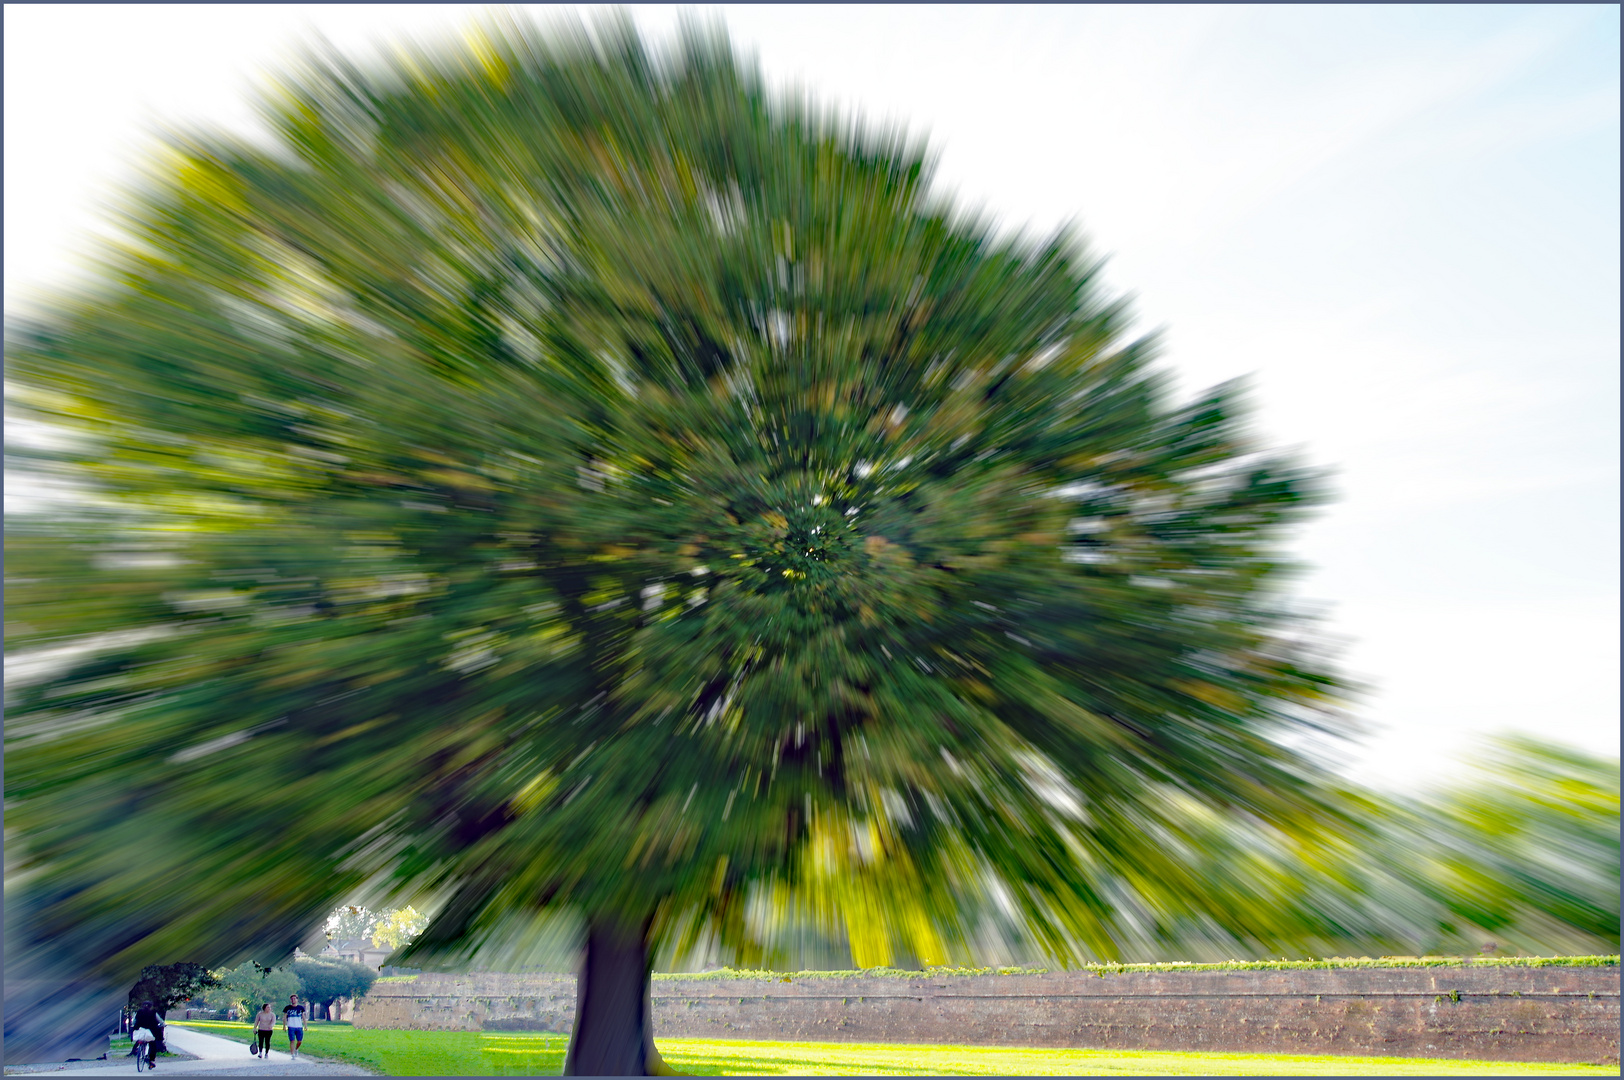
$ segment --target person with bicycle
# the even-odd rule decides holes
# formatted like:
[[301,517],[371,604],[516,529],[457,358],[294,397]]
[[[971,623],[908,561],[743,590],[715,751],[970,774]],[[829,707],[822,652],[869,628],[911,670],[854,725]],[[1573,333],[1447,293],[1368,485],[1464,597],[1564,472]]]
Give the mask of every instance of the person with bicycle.
[[136,1012],[132,1028],[133,1052],[137,1059],[138,1071],[143,1065],[156,1069],[156,1058],[163,1050],[163,1033],[164,1021],[155,1008],[153,1001],[147,1000]]

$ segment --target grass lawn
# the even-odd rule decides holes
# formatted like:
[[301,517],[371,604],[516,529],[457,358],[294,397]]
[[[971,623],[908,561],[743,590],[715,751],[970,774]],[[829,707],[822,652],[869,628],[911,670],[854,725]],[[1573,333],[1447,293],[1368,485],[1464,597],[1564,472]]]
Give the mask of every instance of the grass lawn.
[[[1300,1076],[1575,1075],[1621,1075],[1618,1066],[1556,1065],[1381,1057],[1101,1051],[1095,1050],[771,1042],[736,1040],[660,1039],[660,1050],[672,1067],[686,1075],[1172,1075]],[[358,1029],[348,1024],[315,1022],[307,1026],[304,1050],[314,1057],[337,1059],[394,1076],[443,1075],[464,1076],[557,1075],[561,1068],[567,1037],[546,1034]],[[246,1023],[192,1021],[188,1026],[249,1042],[252,1034]],[[279,1029],[274,1048],[286,1049]]]

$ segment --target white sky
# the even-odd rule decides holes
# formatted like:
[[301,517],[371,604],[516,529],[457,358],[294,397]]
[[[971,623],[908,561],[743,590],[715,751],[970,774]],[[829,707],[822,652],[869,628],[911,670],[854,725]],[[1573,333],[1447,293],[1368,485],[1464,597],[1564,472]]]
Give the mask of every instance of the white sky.
[[[1013,225],[1077,221],[1112,260],[1111,280],[1135,293],[1145,326],[1167,326],[1167,359],[1189,391],[1234,375],[1253,375],[1265,432],[1339,471],[1340,501],[1296,547],[1314,567],[1301,592],[1328,605],[1332,631],[1350,640],[1345,664],[1375,687],[1358,711],[1376,733],[1349,767],[1364,779],[1395,785],[1446,774],[1474,734],[1521,729],[1617,756],[1619,745],[1619,7],[1509,7],[730,7],[720,10],[740,47],[757,52],[769,76],[931,134],[946,182]],[[158,118],[250,125],[247,92],[313,28],[353,50],[385,36],[453,31],[480,10],[456,5],[5,5],[5,269],[8,312],[37,284],[65,281],[105,198]],[[674,27],[677,8],[632,7],[638,22],[655,35]]]

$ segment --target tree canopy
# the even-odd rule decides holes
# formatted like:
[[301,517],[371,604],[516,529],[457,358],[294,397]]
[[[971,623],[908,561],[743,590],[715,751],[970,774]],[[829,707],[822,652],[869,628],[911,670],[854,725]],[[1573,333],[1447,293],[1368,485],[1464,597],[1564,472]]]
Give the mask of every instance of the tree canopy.
[[142,970],[140,977],[128,994],[128,1002],[131,1007],[138,1007],[149,1000],[161,1015],[174,1006],[194,999],[219,985],[215,977],[203,966],[192,962],[181,962],[168,965],[150,965]]
[[346,904],[333,909],[329,914],[323,928],[327,939],[369,939],[389,949],[397,949],[417,936],[426,924],[426,917],[411,906],[385,911],[374,911],[362,905]]
[[[1339,682],[1289,598],[1282,540],[1323,497],[1314,473],[1251,439],[1236,385],[1180,401],[1077,235],[1009,236],[941,195],[921,144],[766,87],[719,33],[690,25],[662,52],[613,19],[588,30],[493,23],[469,40],[368,69],[323,52],[286,76],[264,103],[273,145],[202,132],[174,136],[127,210],[132,242],[111,257],[106,284],[7,327],[7,369],[17,405],[80,436],[39,459],[92,485],[76,512],[8,528],[8,647],[82,646],[13,700],[6,730],[8,813],[28,879],[7,903],[7,1054],[73,1025],[97,980],[122,986],[138,961],[208,945],[221,963],[267,943],[290,949],[343,898],[381,883],[436,900],[436,915],[407,954],[449,963],[558,909],[582,913],[595,946],[647,966],[648,947],[714,934],[746,960],[765,948],[758,911],[797,903],[846,937],[859,963],[942,962],[969,948],[965,912],[997,907],[1057,961],[1111,955],[1196,917],[1245,942],[1284,942],[1305,932],[1289,894],[1213,888],[1190,857],[1214,816],[1264,826],[1290,845],[1338,814],[1325,773],[1300,746],[1338,728]],[[12,969],[34,989],[32,1010],[14,1008]]]
[[379,920],[373,931],[373,939],[380,946],[392,949],[398,949],[414,940],[426,926],[427,918],[410,905],[390,912]]
[[324,930],[329,939],[346,939],[369,938],[386,916],[360,905],[344,905],[334,909],[329,915]]
[[245,1018],[257,1012],[263,1004],[270,1003],[280,1016],[280,1010],[291,994],[302,993],[301,979],[288,967],[267,967],[251,961],[230,969],[218,970],[212,973],[217,985],[203,994],[204,999],[212,1008],[221,1009],[236,1007]]
[[365,993],[378,977],[378,972],[360,963],[324,958],[300,958],[292,962],[291,971],[298,981],[299,992],[312,1002],[327,1005],[340,998],[353,998]]

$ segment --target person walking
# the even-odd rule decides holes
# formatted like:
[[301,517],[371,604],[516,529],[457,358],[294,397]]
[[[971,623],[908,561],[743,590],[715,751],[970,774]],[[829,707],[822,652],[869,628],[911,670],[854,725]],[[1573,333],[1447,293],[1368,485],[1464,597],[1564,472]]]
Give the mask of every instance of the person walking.
[[284,1025],[289,1039],[291,1055],[296,1059],[302,1042],[306,1008],[299,1001],[298,994],[292,994],[289,999],[290,1004],[283,1009]]
[[276,1021],[276,1016],[270,1003],[266,1001],[255,1017],[255,1027],[257,1043],[256,1050],[256,1055],[262,1059],[267,1057],[270,1047],[272,1035]]

